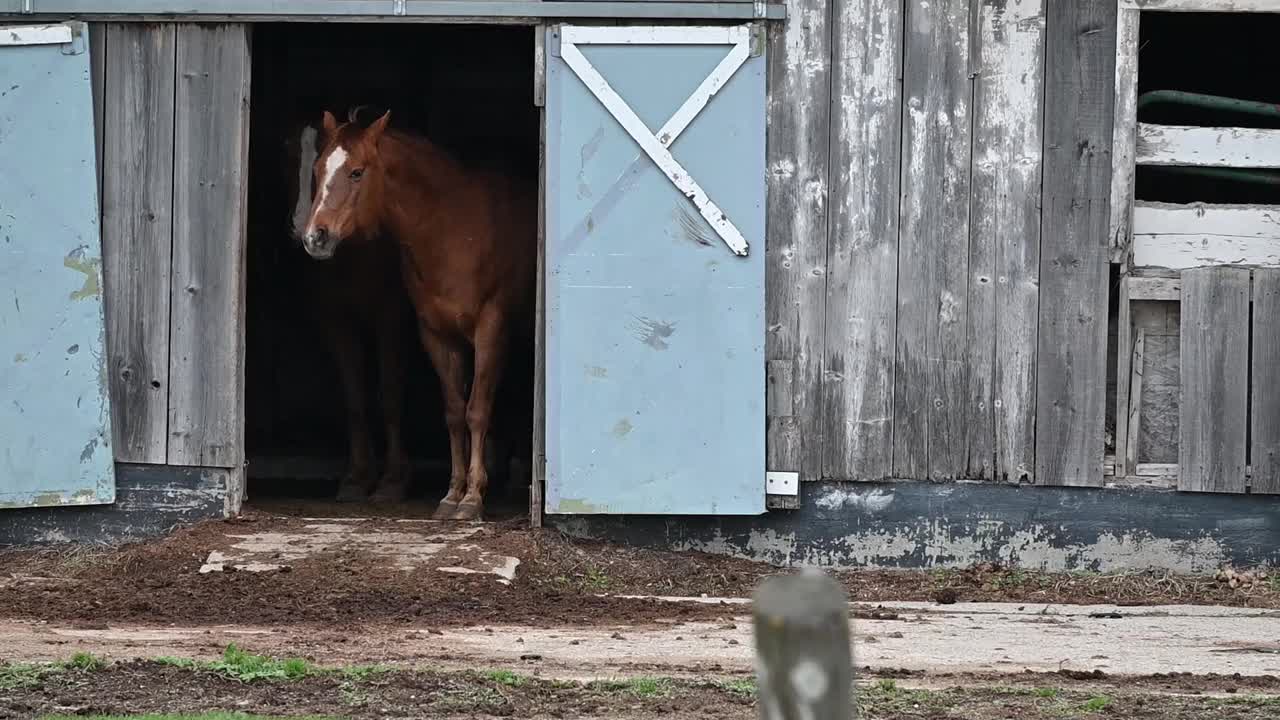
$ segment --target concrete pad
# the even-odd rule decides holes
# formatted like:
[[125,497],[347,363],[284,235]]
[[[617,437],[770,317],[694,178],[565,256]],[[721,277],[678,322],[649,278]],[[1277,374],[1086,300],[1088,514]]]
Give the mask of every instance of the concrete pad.
[[362,528],[358,521],[350,519],[327,519],[308,523],[298,532],[257,532],[246,534],[226,533],[233,542],[228,550],[211,550],[199,573],[222,572],[230,567],[237,571],[256,572],[279,571],[300,560],[339,550],[352,550],[384,557],[396,568],[407,571],[427,567],[442,572],[493,575],[504,585],[514,579],[520,560],[514,557],[491,553],[468,541],[481,531],[482,526],[424,521],[406,532],[391,532]]
[[[213,657],[232,641],[251,651],[281,656],[303,656],[325,663],[369,663],[470,667],[518,667],[563,677],[586,678],[654,674],[678,676],[753,672],[753,636],[750,616],[736,613],[732,621],[626,626],[539,628],[517,626],[440,629],[399,625],[364,625],[358,634],[299,626],[257,627],[241,626],[171,627],[120,625],[92,629],[0,620],[0,657],[15,660],[63,659],[75,649],[115,659],[164,656]],[[982,608],[946,606],[946,612],[911,612],[905,603],[894,603],[898,620],[853,620],[855,664],[878,670],[904,669],[929,673],[1019,674],[1024,672],[1101,671],[1114,676],[1171,673],[1280,676],[1280,619],[1261,611],[1174,607],[1122,608],[1136,613],[1120,617],[1093,617],[1099,606],[1057,606],[1054,615],[1033,613],[1019,605],[982,604]]]

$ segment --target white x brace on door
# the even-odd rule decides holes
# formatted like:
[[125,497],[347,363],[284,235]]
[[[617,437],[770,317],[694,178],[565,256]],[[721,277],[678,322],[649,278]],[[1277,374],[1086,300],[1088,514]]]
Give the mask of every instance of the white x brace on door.
[[[566,26],[561,31],[561,57],[670,181],[693,202],[702,216],[736,255],[745,256],[748,252],[748,241],[668,150],[671,145],[749,57],[751,34],[750,26],[714,27],[588,27]],[[655,135],[583,54],[577,44],[715,45],[730,44],[731,50]]]
[[765,64],[761,31],[750,25],[731,26],[609,27],[563,26],[549,30],[546,103],[547,273],[547,511],[551,513],[684,514],[757,514],[765,511],[764,396]]

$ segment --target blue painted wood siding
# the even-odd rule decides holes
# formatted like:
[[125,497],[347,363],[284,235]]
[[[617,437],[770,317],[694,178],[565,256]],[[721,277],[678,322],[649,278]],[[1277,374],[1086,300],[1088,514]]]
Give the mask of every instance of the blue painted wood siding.
[[0,508],[110,503],[114,501],[114,472],[104,348],[103,288],[91,86],[87,26],[72,22],[73,42],[46,44],[0,44]]

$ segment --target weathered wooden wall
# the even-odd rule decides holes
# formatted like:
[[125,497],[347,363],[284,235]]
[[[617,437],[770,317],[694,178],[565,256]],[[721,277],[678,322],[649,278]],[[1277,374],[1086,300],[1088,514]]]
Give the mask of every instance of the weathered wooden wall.
[[101,54],[102,81],[98,86],[103,119],[101,127],[104,269],[107,291],[108,349],[116,459],[121,462],[233,469],[231,483],[236,483],[243,460],[243,339],[245,168],[248,146],[249,32],[243,24],[113,24],[95,27],[95,35],[106,48]]
[[[1117,8],[1114,0],[837,0],[791,0],[787,23],[771,26],[769,120],[768,456],[770,469],[799,471],[805,480],[978,479],[1025,483],[1101,486],[1105,403],[1111,150]],[[107,26],[104,187],[110,262],[113,389],[120,460],[231,467],[243,461],[243,156],[247,133],[248,33],[244,25]]]
[[769,468],[801,472],[802,480],[971,479],[1062,485],[1102,485],[1107,371],[1109,217],[1117,3],[1113,0],[837,0],[792,0],[786,25],[775,29],[771,45],[769,291]]

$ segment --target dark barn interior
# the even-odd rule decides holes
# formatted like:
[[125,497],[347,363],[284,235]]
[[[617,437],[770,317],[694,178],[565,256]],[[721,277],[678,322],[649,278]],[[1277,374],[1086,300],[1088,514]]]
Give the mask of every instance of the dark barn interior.
[[[1277,65],[1272,44],[1280,28],[1280,16],[1272,13],[1215,13],[1143,12],[1141,20],[1139,46],[1139,122],[1214,127],[1280,128],[1280,86],[1274,81]],[[1139,166],[1136,176],[1136,198],[1142,200],[1181,203],[1199,202],[1220,203],[1280,204],[1280,171],[1250,170],[1244,172]],[[1161,90],[1183,91],[1270,104],[1267,114],[1192,107],[1167,102],[1143,104],[1142,95]]]
[[[316,24],[261,24],[254,30],[247,254],[246,428],[248,497],[251,504],[306,501],[309,513],[335,498],[340,475],[346,470],[348,439],[346,411],[339,373],[322,328],[299,307],[299,277],[305,263],[315,262],[287,234],[292,209],[282,148],[295,120],[308,115],[318,120],[325,109],[342,119],[353,106],[368,105],[374,114],[390,108],[393,126],[422,132],[467,165],[502,169],[534,179],[538,166],[538,111],[533,102],[533,27],[440,25]],[[408,504],[387,511],[424,515],[447,488],[449,448],[436,374],[421,346],[412,313],[406,299],[402,335],[405,366],[403,440],[415,472]],[[511,453],[528,453],[526,413],[531,413],[533,348],[519,345],[511,350],[495,416],[509,453],[490,464],[491,488],[486,506],[491,516],[506,500],[511,512],[527,511],[528,456],[519,458],[524,472],[507,481]],[[374,459],[381,466],[382,428],[372,343],[367,341]]]
[[[1276,67],[1271,44],[1280,27],[1280,15],[1268,13],[1145,12],[1141,16],[1138,64],[1139,123],[1212,127],[1280,128],[1280,86],[1270,80]],[[1136,454],[1139,463],[1174,464],[1179,460],[1180,350],[1180,303],[1148,300],[1133,302],[1133,327],[1146,333],[1140,425]],[[1139,165],[1136,169],[1135,194],[1137,201],[1176,203],[1249,204],[1280,204],[1280,171],[1256,169],[1155,167]],[[1119,281],[1118,266],[1113,264],[1111,282],[1111,335],[1108,347],[1107,452],[1114,452],[1115,400]],[[1147,95],[1159,91],[1192,93],[1269,104],[1258,112],[1238,112],[1229,107],[1198,107]]]

